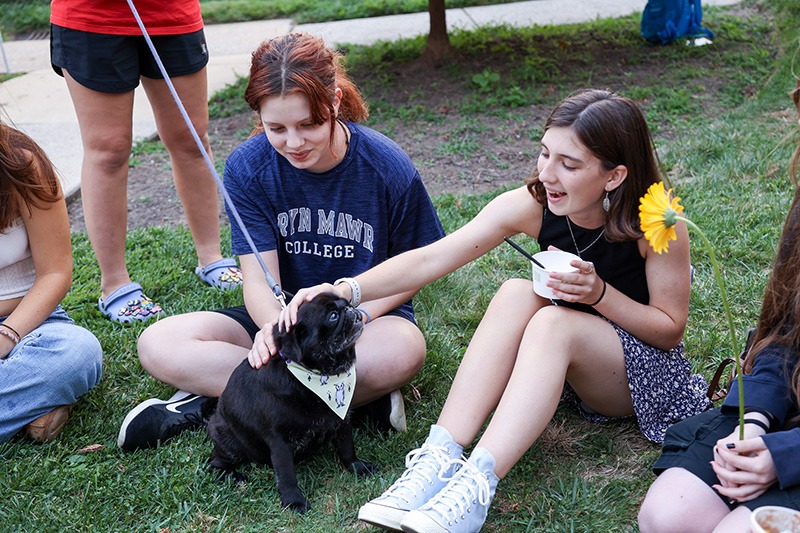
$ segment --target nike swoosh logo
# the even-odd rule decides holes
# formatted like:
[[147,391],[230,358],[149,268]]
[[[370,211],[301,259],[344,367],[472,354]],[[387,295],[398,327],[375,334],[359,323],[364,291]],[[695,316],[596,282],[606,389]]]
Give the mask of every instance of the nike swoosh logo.
[[178,414],[182,414],[178,409],[178,407],[191,402],[200,397],[196,395],[192,395],[186,399],[179,402],[173,403],[166,406],[166,409],[171,412]]

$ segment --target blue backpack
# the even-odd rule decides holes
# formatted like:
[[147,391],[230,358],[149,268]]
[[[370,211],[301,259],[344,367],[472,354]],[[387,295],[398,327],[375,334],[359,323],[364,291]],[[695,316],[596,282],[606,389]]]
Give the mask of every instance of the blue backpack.
[[684,37],[697,37],[704,36],[712,40],[714,39],[714,33],[707,29],[702,27],[702,9],[700,0],[648,0],[643,12],[641,22],[641,34],[648,41],[655,44],[667,44]]

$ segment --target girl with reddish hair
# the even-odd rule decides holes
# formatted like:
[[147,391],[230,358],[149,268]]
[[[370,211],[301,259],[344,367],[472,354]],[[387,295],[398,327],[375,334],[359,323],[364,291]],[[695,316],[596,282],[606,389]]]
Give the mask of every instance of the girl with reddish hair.
[[[245,99],[258,116],[259,125],[254,134],[228,157],[224,174],[226,188],[264,263],[283,289],[292,294],[302,287],[358,274],[397,254],[431,243],[443,236],[443,230],[415,165],[396,143],[379,133],[357,123],[368,116],[368,107],[343,67],[341,56],[318,38],[303,34],[288,34],[265,42],[254,52]],[[206,397],[220,396],[234,368],[246,357],[256,369],[268,361],[272,327],[281,311],[240,226],[232,224],[232,247],[239,258],[244,278],[244,306],[168,317],[148,327],[139,338],[138,351],[142,366],[154,377],[181,390],[170,401],[151,399],[134,408],[123,421],[118,443],[125,450],[149,447],[189,427],[203,425],[200,408]],[[425,341],[414,320],[411,299],[416,289],[359,303],[366,327],[358,342],[357,385],[353,402],[356,419],[363,415],[382,429],[405,430],[405,417],[400,389],[420,370],[425,358]]]
[[293,326],[299,306],[321,292],[331,291],[346,299],[386,297],[396,292],[416,290],[475,259],[504,242],[504,237],[523,233],[536,240],[543,250],[554,248],[578,254],[570,263],[574,272],[551,272],[546,282],[554,297],[545,299],[532,291],[530,279],[510,279],[498,288],[463,357],[441,413],[422,446],[406,454],[406,471],[381,494],[359,508],[359,519],[387,529],[408,532],[474,533],[483,527],[499,482],[541,435],[563,397],[572,401],[586,419],[597,421],[634,416],[644,437],[660,442],[668,425],[709,408],[703,377],[691,374],[682,340],[688,315],[690,276],[688,231],[685,226],[676,226],[677,238],[666,255],[654,252],[638,228],[638,201],[651,184],[661,181],[656,156],[645,117],[634,101],[604,90],[582,90],[566,98],[555,107],[545,123],[537,165],[525,185],[497,196],[471,221],[439,241],[388,260],[354,278],[300,290],[282,315],[282,327]]

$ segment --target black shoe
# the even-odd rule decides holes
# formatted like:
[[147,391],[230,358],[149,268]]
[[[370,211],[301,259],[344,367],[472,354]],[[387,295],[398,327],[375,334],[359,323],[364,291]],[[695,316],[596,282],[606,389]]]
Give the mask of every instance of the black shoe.
[[351,421],[354,427],[365,426],[370,426],[382,432],[389,432],[394,431],[401,432],[405,432],[407,428],[403,396],[399,390],[396,390],[380,398],[369,403],[353,409],[352,414]]
[[155,447],[160,442],[164,442],[186,430],[205,426],[207,421],[203,416],[202,407],[209,398],[180,391],[168,400],[152,399],[144,401],[127,414],[123,422],[118,436],[118,446],[126,451]]

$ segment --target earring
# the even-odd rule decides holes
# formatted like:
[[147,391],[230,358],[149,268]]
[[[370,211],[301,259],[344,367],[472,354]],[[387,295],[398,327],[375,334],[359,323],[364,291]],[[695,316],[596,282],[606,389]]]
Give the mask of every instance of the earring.
[[605,196],[602,203],[603,211],[608,212],[610,208],[610,202],[609,195],[608,191],[606,191]]

